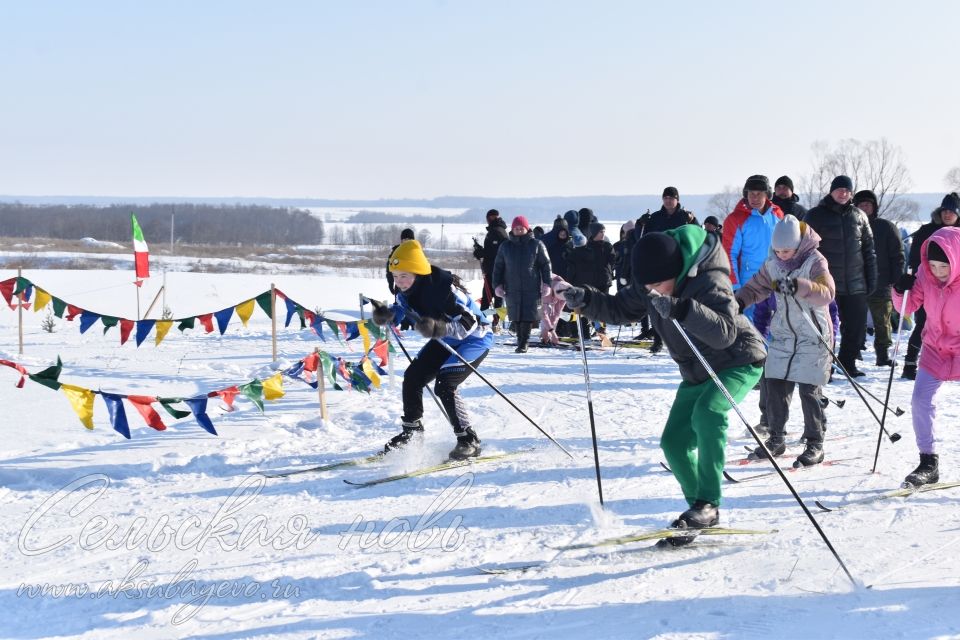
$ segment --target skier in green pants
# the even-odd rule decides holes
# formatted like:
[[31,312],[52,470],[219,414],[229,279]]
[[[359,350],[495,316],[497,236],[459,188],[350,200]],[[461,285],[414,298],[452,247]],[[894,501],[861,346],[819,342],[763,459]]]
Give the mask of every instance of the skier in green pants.
[[592,319],[617,324],[629,324],[648,314],[673,359],[678,363],[682,379],[661,437],[661,446],[689,506],[671,525],[680,528],[704,528],[718,525],[729,411],[731,407],[674,324],[676,319],[732,396],[739,403],[760,379],[765,353],[762,340],[747,317],[741,314],[731,286],[729,261],[719,239],[696,225],[685,225],[676,229],[645,234],[633,248],[631,284],[612,296],[588,287],[574,287],[565,283],[555,286],[571,306]]

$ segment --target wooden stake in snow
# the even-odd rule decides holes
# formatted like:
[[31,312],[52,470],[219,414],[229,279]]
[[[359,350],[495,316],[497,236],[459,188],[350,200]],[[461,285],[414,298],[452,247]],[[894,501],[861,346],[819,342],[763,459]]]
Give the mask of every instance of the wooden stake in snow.
[[320,405],[321,423],[322,426],[326,426],[329,417],[326,403],[325,378],[324,368],[319,356],[319,348],[315,348],[314,353],[318,356],[317,376],[319,401]]
[[271,282],[270,292],[271,296],[270,301],[272,333],[272,361],[277,362],[277,340],[276,317],[276,293],[275,284]]
[[[23,302],[21,297],[18,301],[18,328],[19,342],[18,340],[19,348],[18,353],[22,356],[24,351],[23,346]],[[18,284],[22,275],[22,267],[18,267]]]

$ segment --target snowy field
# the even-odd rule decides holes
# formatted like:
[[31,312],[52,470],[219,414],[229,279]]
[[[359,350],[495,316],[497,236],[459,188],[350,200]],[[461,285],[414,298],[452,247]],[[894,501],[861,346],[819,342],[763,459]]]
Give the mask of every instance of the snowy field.
[[[679,377],[669,356],[636,349],[588,352],[606,506],[599,507],[580,355],[572,351],[538,349],[515,355],[504,334],[480,370],[574,454],[570,460],[475,376],[461,388],[486,452],[523,452],[510,458],[365,488],[345,485],[439,462],[455,441],[433,402],[425,397],[427,433],[423,448],[367,466],[270,480],[255,472],[355,458],[375,451],[399,429],[401,354],[396,354],[397,380],[371,392],[329,392],[330,422],[320,422],[317,392],[299,381],[285,380],[285,397],[266,404],[264,413],[240,396],[232,413],[211,402],[209,412],[220,437],[207,434],[191,416],[177,422],[164,413],[166,432],[153,431],[130,408],[131,441],[112,431],[103,400],[96,398],[93,431],[83,428],[65,396],[30,380],[19,390],[15,370],[0,367],[0,429],[6,443],[0,456],[0,529],[3,533],[0,636],[7,638],[206,638],[548,638],[552,640],[594,638],[959,638],[960,488],[883,501],[815,516],[860,585],[853,587],[778,477],[726,485],[720,523],[729,527],[778,530],[770,535],[702,538],[689,547],[663,552],[648,543],[559,552],[552,547],[661,528],[684,509],[677,484],[660,466],[659,435]],[[319,348],[355,360],[362,346],[319,341],[309,330],[280,329],[278,361],[271,360],[269,320],[258,308],[246,329],[234,318],[224,335],[172,331],[160,345],[120,346],[115,327],[105,336],[99,323],[81,336],[77,323],[58,322],[54,334],[40,329],[44,313],[24,312],[24,356],[17,354],[17,312],[0,309],[0,358],[22,363],[32,374],[63,359],[62,382],[107,391],[167,396],[187,395],[267,377]],[[830,406],[827,457],[844,463],[786,474],[813,511],[815,498],[831,504],[893,489],[917,463],[909,415],[910,383],[896,379],[891,401],[908,412],[887,418],[890,429],[904,434],[900,443],[883,442],[877,474],[870,474],[877,437],[877,423],[845,381],[834,381],[826,393],[845,407]],[[384,281],[336,276],[169,274],[169,304],[178,316],[216,311],[262,292],[271,281],[307,307],[356,312],[358,293],[386,298]],[[24,276],[70,303],[133,318],[135,299],[128,271],[25,271]],[[943,481],[956,480],[958,404],[941,404]],[[728,460],[741,459],[750,440],[732,413]],[[882,397],[887,379],[867,351],[865,386]],[[768,465],[727,465],[734,478],[770,471]],[[742,405],[749,420],[758,418],[756,391]],[[799,436],[802,418],[796,401],[788,432]],[[492,575],[479,570],[532,564],[539,566]],[[407,348],[418,349],[423,340],[406,334]]]

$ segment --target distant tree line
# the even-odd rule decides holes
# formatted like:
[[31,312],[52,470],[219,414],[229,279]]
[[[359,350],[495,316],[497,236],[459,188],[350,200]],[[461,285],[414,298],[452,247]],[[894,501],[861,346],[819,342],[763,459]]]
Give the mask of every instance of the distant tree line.
[[172,223],[175,241],[193,244],[252,244],[256,245],[321,244],[325,236],[323,222],[306,210],[255,205],[166,204],[93,206],[89,205],[30,205],[17,203],[0,203],[0,235],[8,237],[42,237],[62,239],[76,239],[87,237],[116,242],[129,242],[132,236],[130,213],[136,214],[148,244],[155,243],[163,246],[169,243]]

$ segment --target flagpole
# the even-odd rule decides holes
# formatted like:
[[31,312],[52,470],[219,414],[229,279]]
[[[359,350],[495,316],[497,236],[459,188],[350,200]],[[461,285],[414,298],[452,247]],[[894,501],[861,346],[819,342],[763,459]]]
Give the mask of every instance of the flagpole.
[[140,287],[135,284],[136,292],[136,301],[137,309],[136,314],[137,320],[141,320],[140,311]]
[[[22,356],[24,352],[23,345],[23,304],[22,293],[21,293],[18,300],[18,322],[19,344],[19,355]],[[22,276],[22,267],[18,267],[18,280],[18,285]]]
[[319,348],[315,348],[315,354],[317,354],[317,361],[318,365],[317,369],[318,392],[320,405],[321,422],[321,426],[326,426],[328,419],[328,411],[326,401],[326,396],[323,366],[319,354]]
[[271,283],[270,291],[271,295],[270,303],[271,307],[272,342],[272,359],[275,363],[277,360],[277,339],[276,316],[276,293],[275,284]]

